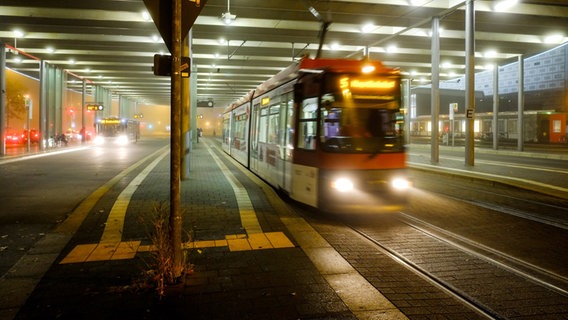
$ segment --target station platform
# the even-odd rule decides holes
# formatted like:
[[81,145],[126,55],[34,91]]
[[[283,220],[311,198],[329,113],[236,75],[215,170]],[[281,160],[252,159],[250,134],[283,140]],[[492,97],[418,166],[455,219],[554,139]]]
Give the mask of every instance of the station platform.
[[[11,292],[13,307],[4,309],[0,319],[318,319],[406,319],[411,316],[404,314],[367,281],[299,214],[271,189],[236,163],[224,156],[215,139],[205,138],[192,147],[190,178],[182,181],[181,190],[186,270],[178,283],[166,286],[162,293],[155,290],[159,267],[167,257],[157,256],[156,246],[162,243],[153,228],[159,225],[160,214],[169,211],[165,205],[169,198],[169,159],[165,151],[147,162],[144,169],[135,174],[125,175],[114,185],[85,200],[73,214],[26,255],[13,273],[3,279],[3,290]],[[550,193],[568,198],[568,179],[539,181],[543,175],[537,171],[528,176],[526,170],[536,170],[537,165],[524,164],[505,172],[506,163],[492,159],[479,159],[474,167],[465,167],[458,156],[450,154],[461,150],[446,150],[439,163],[431,164],[427,146],[413,146],[409,150],[409,165],[414,169],[444,172],[542,188],[546,185]],[[416,305],[413,315],[427,315],[432,311]],[[38,269],[42,263],[47,266],[45,273]],[[557,160],[564,161],[566,155],[561,153]],[[105,212],[100,207],[113,208]]]

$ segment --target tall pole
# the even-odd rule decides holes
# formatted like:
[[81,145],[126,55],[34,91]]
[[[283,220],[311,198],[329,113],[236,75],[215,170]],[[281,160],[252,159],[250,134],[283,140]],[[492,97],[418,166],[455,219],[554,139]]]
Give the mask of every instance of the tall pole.
[[173,274],[175,278],[180,277],[182,272],[181,231],[182,220],[180,207],[181,207],[180,187],[181,173],[181,121],[181,59],[182,38],[181,29],[181,0],[172,0],[172,48],[171,93],[171,137],[170,190],[170,218],[169,222],[170,230],[170,238],[172,242],[172,250]]
[[[190,102],[191,98],[190,87],[190,77],[182,78],[182,82],[181,123],[181,140],[183,146],[181,156],[182,157],[181,164],[181,179],[185,180],[189,179],[190,165],[191,136],[190,131]],[[184,57],[186,56],[190,57],[190,72],[191,70],[191,63],[192,59],[191,52],[191,35],[192,31],[190,30],[188,35],[183,43],[182,53]]]
[[[6,59],[5,44],[0,41],[0,137],[5,137],[6,110]],[[4,139],[0,139],[0,155],[2,156],[6,154],[6,147]]]
[[475,100],[475,87],[474,78],[475,80],[474,67],[475,62],[474,57],[475,49],[474,44],[475,18],[474,0],[468,0],[466,4],[466,46],[466,95],[465,99],[466,109],[466,127],[465,150],[465,164],[468,166],[474,166],[474,122]]
[[518,109],[517,130],[518,136],[517,151],[523,151],[524,147],[524,116],[523,118],[524,112],[524,66],[523,59],[522,55],[518,57],[518,74],[519,72],[518,79]]
[[493,71],[493,114],[492,129],[493,135],[492,139],[493,149],[498,150],[498,122],[499,100],[499,66],[500,65],[496,64]]
[[439,139],[438,134],[440,105],[439,88],[439,76],[440,54],[439,31],[439,17],[433,17],[432,24],[431,56],[431,71],[432,75],[431,92],[431,163],[439,163]]
[[86,79],[83,78],[82,83],[82,88],[81,117],[81,142],[82,144],[86,142],[86,118],[85,120],[86,114],[86,85]]

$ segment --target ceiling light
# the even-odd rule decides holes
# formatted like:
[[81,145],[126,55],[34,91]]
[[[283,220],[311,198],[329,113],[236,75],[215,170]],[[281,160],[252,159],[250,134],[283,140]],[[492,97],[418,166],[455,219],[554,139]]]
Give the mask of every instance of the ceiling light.
[[487,58],[495,58],[497,55],[497,51],[493,50],[487,50],[486,52],[485,50],[484,57]]
[[421,6],[425,4],[427,2],[424,0],[410,0],[410,4],[413,6]]
[[46,50],[48,53],[54,53],[55,51],[56,50],[52,47],[47,47]]
[[333,43],[332,43],[330,47],[332,51],[333,50],[338,50],[340,46],[339,43],[335,42]]
[[13,34],[15,38],[20,38],[24,36],[24,32],[18,29],[14,29],[16,30],[13,30]]
[[147,12],[149,11],[143,11],[142,14],[143,19],[146,21],[150,21],[151,19],[151,17],[149,13]]
[[501,12],[509,9],[514,6],[518,3],[518,0],[504,0],[497,2],[494,6],[494,11],[499,12]]
[[226,25],[228,25],[232,23],[236,18],[236,15],[230,13],[230,0],[227,0],[227,12],[223,13],[222,12],[221,18]]
[[563,42],[564,38],[562,34],[552,34],[550,35],[549,35],[544,38],[544,42],[547,44],[559,44]]
[[390,45],[386,48],[386,52],[389,53],[396,53],[398,48],[397,47],[396,45]]
[[226,25],[228,25],[232,23],[236,18],[236,15],[231,14],[228,10],[227,12],[223,13],[221,18]]
[[361,27],[361,32],[364,33],[368,33],[374,30],[376,27],[375,25],[371,23],[367,23]]

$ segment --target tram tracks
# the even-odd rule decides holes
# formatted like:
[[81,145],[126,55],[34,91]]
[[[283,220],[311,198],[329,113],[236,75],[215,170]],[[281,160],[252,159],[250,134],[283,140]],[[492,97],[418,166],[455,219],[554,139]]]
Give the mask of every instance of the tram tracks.
[[480,243],[438,227],[401,211],[399,220],[404,223],[422,232],[472,255],[496,265],[522,277],[533,281],[538,284],[548,288],[568,297],[568,277],[563,276],[531,263],[517,258],[508,254],[494,249]]
[[395,218],[388,220],[387,227],[363,224],[352,224],[345,218],[341,219],[343,224],[383,254],[445,293],[457,300],[482,318],[493,319],[506,319],[518,316],[525,317],[560,319],[568,315],[568,278],[551,272],[540,267],[438,227],[401,211]]

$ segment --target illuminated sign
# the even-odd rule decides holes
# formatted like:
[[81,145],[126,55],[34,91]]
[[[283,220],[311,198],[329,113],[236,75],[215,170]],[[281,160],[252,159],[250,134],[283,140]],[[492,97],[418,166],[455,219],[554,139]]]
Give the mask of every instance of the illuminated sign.
[[121,122],[121,120],[119,119],[102,119],[101,122],[103,124],[120,124]]
[[359,80],[355,79],[350,82],[350,85],[351,89],[390,89],[394,88],[395,84],[395,81],[389,80]]
[[102,111],[104,108],[104,106],[99,104],[91,104],[87,105],[87,110],[92,111]]
[[270,98],[268,97],[264,97],[266,98],[262,98],[261,103],[261,105],[268,105],[270,101]]
[[342,90],[348,89],[353,91],[360,90],[370,90],[375,89],[379,91],[391,89],[394,89],[396,85],[396,81],[389,79],[352,79],[348,77],[344,77],[339,80],[339,85]]

